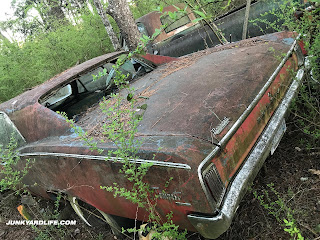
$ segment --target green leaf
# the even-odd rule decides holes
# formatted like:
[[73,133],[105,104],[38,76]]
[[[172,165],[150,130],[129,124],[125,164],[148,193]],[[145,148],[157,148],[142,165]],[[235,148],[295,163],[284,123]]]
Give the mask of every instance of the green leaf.
[[149,40],[149,37],[146,35],[141,36],[146,40]]
[[178,11],[182,10],[178,7],[174,5],[173,5]]
[[208,18],[207,17],[204,13],[200,11],[195,10],[193,11],[204,19]]
[[154,38],[160,34],[161,33],[161,29],[155,29],[154,34],[153,32],[152,38]]
[[194,22],[198,22],[202,20],[203,20],[202,16],[201,18],[197,18],[191,21]]
[[155,9],[153,10],[161,13],[163,12],[163,6],[159,6]]
[[138,107],[139,109],[146,110],[147,108],[147,104],[143,104],[143,105]]
[[133,94],[131,93],[130,92],[127,96],[127,101],[131,102],[131,101],[133,98]]
[[140,98],[145,99],[149,99],[149,97],[141,96],[137,97]]
[[135,119],[140,120],[142,120],[143,115],[137,114],[135,115]]
[[177,12],[168,12],[169,17],[174,20],[177,18]]

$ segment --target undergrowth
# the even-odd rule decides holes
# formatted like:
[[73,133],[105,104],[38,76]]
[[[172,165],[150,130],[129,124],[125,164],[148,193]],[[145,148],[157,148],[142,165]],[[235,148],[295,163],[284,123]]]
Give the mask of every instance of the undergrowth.
[[301,233],[301,231],[298,226],[295,216],[295,210],[290,208],[284,198],[275,188],[274,184],[272,183],[267,185],[268,189],[264,189],[259,192],[257,191],[252,191],[254,196],[259,202],[262,207],[271,215],[275,218],[280,225],[283,226],[285,232],[286,232],[290,235],[290,239],[305,240]]
[[[309,64],[305,64],[305,68],[306,76],[302,82],[298,94],[293,101],[290,108],[290,112],[294,123],[304,136],[300,142],[306,151],[317,151],[320,146],[320,79],[320,16],[319,1],[310,1],[319,3],[310,4],[310,11],[304,9],[308,6],[300,4],[298,1],[292,1],[286,0],[284,1],[276,1],[279,7],[268,13],[278,17],[278,21],[274,22],[268,22],[261,19],[257,19],[252,22],[257,24],[261,22],[278,31],[285,30],[295,31],[301,34],[301,39],[308,54]],[[285,195],[276,191],[274,184],[268,184],[267,188],[259,192],[253,191],[254,196],[268,213],[274,217],[277,221],[290,236],[290,239],[296,239],[300,240],[304,239],[301,231],[298,226],[298,221],[303,221],[300,216],[296,213],[295,209],[290,208],[285,200]]]
[[[18,211],[24,220],[32,221],[34,220],[39,221],[60,220],[61,195],[58,193],[53,208],[40,206],[39,202],[36,197],[33,196],[28,189],[28,186],[23,183],[23,179],[29,172],[32,168],[35,162],[35,159],[27,159],[22,161],[16,149],[18,145],[13,137],[11,137],[10,142],[5,146],[0,146],[0,179],[1,177],[0,186],[0,214],[1,222],[10,220],[12,221],[19,220],[12,217],[16,215],[11,211]],[[43,239],[64,239],[68,234],[69,236],[67,227],[58,224],[54,225],[29,225],[36,234],[36,239],[42,240]],[[15,205],[19,202],[18,198],[22,200],[19,206]],[[36,182],[33,186],[37,186]]]
[[[320,144],[320,102],[319,98],[320,90],[320,15],[319,0],[309,2],[313,2],[313,4],[303,5],[297,1],[285,0],[272,0],[277,6],[271,11],[263,15],[262,18],[256,19],[252,21],[255,24],[264,23],[268,27],[278,31],[287,30],[294,31],[301,34],[301,39],[308,54],[309,65],[306,69],[308,75],[301,85],[299,93],[293,102],[291,108],[291,112],[294,117],[295,122],[305,135],[305,140],[307,148],[317,148]],[[264,15],[268,14],[273,15],[277,17],[277,21],[271,22],[263,20]],[[311,10],[305,10],[308,5]]]

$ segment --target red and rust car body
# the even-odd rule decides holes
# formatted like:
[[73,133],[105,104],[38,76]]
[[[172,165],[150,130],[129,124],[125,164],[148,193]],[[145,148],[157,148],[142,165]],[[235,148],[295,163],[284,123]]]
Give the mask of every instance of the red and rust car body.
[[[172,61],[141,77],[131,83],[142,104],[146,103],[148,107],[138,128],[137,138],[143,142],[136,163],[153,162],[145,180],[160,193],[156,210],[164,219],[167,213],[173,211],[173,221],[183,229],[200,232],[205,238],[216,238],[228,228],[248,185],[256,175],[268,155],[274,151],[285,129],[284,119],[290,103],[304,74],[304,57],[293,33],[281,32],[205,50]],[[140,209],[136,214],[136,205],[123,198],[114,198],[112,193],[102,190],[99,186],[109,186],[116,182],[121,186],[131,187],[129,183],[119,171],[122,163],[106,159],[107,151],[116,147],[109,142],[99,143],[99,148],[104,149],[104,153],[92,152],[60,115],[56,111],[61,109],[76,120],[76,125],[87,131],[90,137],[99,140],[101,136],[99,130],[106,117],[96,103],[102,96],[100,91],[85,92],[85,97],[72,97],[74,91],[79,93],[80,85],[75,89],[74,83],[87,73],[116,59],[121,53],[110,53],[83,63],[70,69],[37,87],[0,105],[0,124],[3,129],[0,136],[3,144],[10,132],[14,132],[20,142],[19,153],[22,160],[33,158],[35,162],[24,180],[32,192],[48,198],[48,192],[61,192],[81,200],[108,214],[134,219],[147,220],[147,213]],[[72,94],[53,108],[48,102],[48,95],[70,85]],[[171,176],[174,178],[167,189],[166,182]]]

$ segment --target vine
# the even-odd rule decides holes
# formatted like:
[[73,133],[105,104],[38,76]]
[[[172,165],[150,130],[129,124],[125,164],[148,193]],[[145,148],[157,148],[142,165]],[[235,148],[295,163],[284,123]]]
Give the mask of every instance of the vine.
[[[137,54],[143,54],[146,45],[160,34],[161,29],[157,29],[151,37],[145,36],[141,38],[142,44],[134,51],[129,53],[125,56],[119,58],[113,67],[115,74],[113,81],[118,93],[112,93],[108,99],[104,98],[100,103],[100,108],[106,116],[107,122],[103,124],[102,129],[103,138],[101,142],[111,141],[115,147],[115,150],[110,149],[106,154],[106,160],[121,162],[122,166],[118,173],[125,175],[125,178],[133,185],[130,189],[121,186],[116,182],[109,186],[101,186],[100,188],[113,193],[114,197],[122,197],[137,205],[137,213],[140,207],[149,213],[148,221],[149,225],[140,229],[134,228],[123,230],[135,234],[138,232],[152,232],[153,239],[165,239],[166,236],[170,239],[185,239],[186,232],[180,232],[172,220],[172,213],[166,214],[166,220],[162,220],[156,209],[158,195],[145,179],[148,171],[152,166],[152,162],[141,163],[137,164],[135,160],[137,160],[139,150],[143,142],[136,139],[137,128],[143,118],[143,114],[147,107],[147,103],[139,106],[135,93],[135,89],[129,86],[128,75],[124,75],[121,70],[121,66],[127,61],[130,61]],[[91,149],[102,153],[103,149],[99,149],[97,142],[79,127],[75,124],[73,120],[67,118],[66,114],[61,113],[78,135]],[[97,79],[107,74],[106,72],[102,72],[93,78]],[[142,114],[137,113],[136,109],[143,110]],[[169,179],[166,184],[167,187],[172,179]]]

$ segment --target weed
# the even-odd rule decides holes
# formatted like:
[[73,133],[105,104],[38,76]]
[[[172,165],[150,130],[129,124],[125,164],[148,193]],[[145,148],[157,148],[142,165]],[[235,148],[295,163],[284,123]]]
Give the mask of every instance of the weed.
[[[111,94],[109,99],[103,99],[100,104],[100,108],[106,115],[107,122],[103,124],[102,129],[104,138],[101,142],[111,141],[116,148],[108,150],[106,160],[118,161],[123,163],[119,173],[124,175],[131,184],[130,188],[120,186],[116,181],[110,186],[101,186],[100,188],[113,193],[114,197],[122,197],[137,205],[137,213],[140,207],[144,209],[149,213],[148,222],[152,223],[153,239],[163,239],[168,236],[171,239],[185,239],[186,232],[180,233],[177,226],[172,222],[172,213],[168,214],[166,220],[161,219],[160,215],[157,213],[156,208],[158,196],[145,179],[149,169],[153,164],[149,162],[137,164],[138,153],[142,143],[142,141],[136,139],[136,135],[138,126],[143,117],[143,113],[147,108],[147,104],[139,106],[135,95],[135,90],[129,86],[128,76],[124,75],[120,69],[125,62],[130,60],[134,55],[143,53],[146,45],[160,33],[162,29],[158,29],[151,37],[143,36],[142,39],[143,44],[139,46],[136,50],[123,57],[119,58],[113,67],[115,74],[113,82],[119,92]],[[79,136],[91,149],[101,153],[103,152],[93,138],[89,138],[87,133],[75,125],[74,121],[69,119],[62,113],[66,120]],[[132,233],[137,233],[140,229],[134,228],[123,230]],[[98,76],[94,76],[94,79],[104,76],[107,72],[101,72]],[[137,114],[136,109],[142,110],[142,114]],[[172,179],[172,178],[165,183],[167,187]]]
[[20,158],[17,151],[15,149],[17,148],[17,144],[14,138],[12,136],[9,143],[5,148],[0,147],[0,157],[1,161],[0,172],[1,179],[0,184],[0,191],[11,190],[15,191],[17,194],[26,187],[22,183],[23,177],[28,173],[34,161],[35,160],[27,159],[25,164],[22,168],[22,170],[18,170],[18,165],[21,164]]
[[[275,30],[280,31],[284,29],[297,32],[301,34],[301,39],[307,52],[308,52],[310,65],[306,70],[311,72],[302,84],[298,95],[293,102],[291,108],[291,112],[295,120],[295,124],[299,127],[306,137],[305,140],[306,148],[308,149],[316,147],[319,143],[320,135],[320,104],[319,100],[320,88],[320,36],[320,20],[319,7],[315,7],[310,11],[305,10],[306,5],[302,5],[296,1],[287,0],[281,1],[273,0],[276,7],[271,11],[252,21],[254,24],[258,25],[262,23]],[[277,20],[273,22],[264,20],[263,17],[268,14],[275,16]]]
[[[59,219],[60,212],[59,208],[61,197],[58,193],[56,200],[54,204],[55,208],[52,212],[48,209],[46,210],[41,208],[38,203],[28,190],[26,185],[22,181],[32,167],[34,163],[34,159],[28,159],[24,162],[22,162],[16,149],[17,148],[17,144],[14,138],[11,136],[10,142],[4,148],[0,148],[0,153],[1,165],[0,174],[1,178],[0,185],[0,192],[11,192],[7,197],[13,194],[29,199],[26,205],[27,206],[21,205],[18,208],[21,215],[26,219],[31,221],[32,219],[41,220],[55,220]],[[63,239],[66,234],[66,229],[61,226],[49,225],[43,226],[39,226],[31,225],[32,230],[37,233],[36,239],[57,239],[55,238]],[[1,206],[2,208],[6,206]]]
[[279,192],[274,188],[274,184],[271,183],[266,185],[268,186],[269,190],[264,189],[260,194],[256,191],[252,191],[254,196],[259,202],[262,207],[268,211],[268,214],[272,215],[277,221],[280,224],[284,227],[284,231],[289,233],[292,238],[290,239],[295,239],[302,240],[304,239],[299,228],[297,227],[297,223],[294,217],[295,211],[289,207],[288,207],[286,202]]

